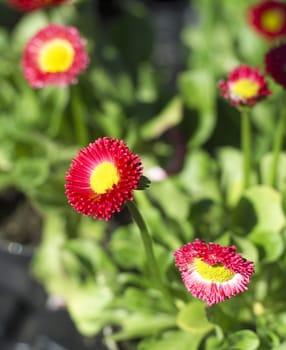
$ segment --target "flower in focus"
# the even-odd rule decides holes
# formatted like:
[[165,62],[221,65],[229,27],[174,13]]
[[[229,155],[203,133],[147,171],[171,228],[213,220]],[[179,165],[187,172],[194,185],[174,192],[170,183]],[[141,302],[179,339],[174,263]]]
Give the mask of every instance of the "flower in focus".
[[17,9],[21,11],[31,11],[45,7],[46,7],[59,4],[67,1],[65,0],[7,0],[8,4]]
[[273,40],[282,37],[286,35],[286,3],[279,1],[272,0],[270,1],[264,1],[253,6],[249,8],[249,17],[248,15],[249,22],[256,32],[267,39]]
[[66,177],[66,193],[69,202],[79,213],[101,219],[109,220],[113,213],[120,211],[123,204],[127,201],[133,199],[133,191],[137,189],[143,170],[139,156],[132,153],[123,141],[108,137],[104,137],[98,139],[93,143],[79,151],[77,157],[73,159],[72,163]]
[[266,53],[265,58],[265,68],[266,72],[270,75],[277,84],[282,85],[286,90],[286,68],[285,70],[286,64],[286,43],[285,43],[271,49]]
[[22,65],[25,78],[32,87],[37,88],[41,88],[47,85],[52,85],[65,86],[69,84],[73,84],[77,82],[76,77],[88,66],[89,59],[85,50],[86,41],[80,38],[77,28],[71,27],[66,27],[52,24],[47,26],[35,34],[29,41],[26,46],[23,54]]
[[267,84],[263,75],[259,72],[258,68],[252,68],[247,65],[243,65],[238,67],[231,71],[227,80],[226,81],[222,80],[218,83],[221,95],[229,101],[233,105],[238,106],[242,106],[247,105],[251,106],[255,104],[262,99],[263,99],[271,94],[271,92],[268,88]]
[[202,299],[210,306],[217,303],[222,302],[235,295],[246,290],[251,276],[254,272],[254,263],[245,259],[240,254],[236,254],[236,246],[226,247],[222,247],[221,245],[212,243],[207,244],[197,238],[194,243],[189,243],[179,249],[174,253],[176,265],[181,272],[183,281],[187,289],[195,297]]

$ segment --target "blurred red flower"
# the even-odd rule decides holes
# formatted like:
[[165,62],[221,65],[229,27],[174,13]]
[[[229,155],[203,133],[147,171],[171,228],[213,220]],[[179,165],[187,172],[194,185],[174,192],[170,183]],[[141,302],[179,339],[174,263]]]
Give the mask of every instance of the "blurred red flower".
[[279,1],[272,0],[270,1],[264,1],[260,3],[256,4],[249,8],[248,15],[248,19],[250,24],[258,34],[262,36],[267,39],[272,40],[286,36],[286,3]]
[[77,82],[77,75],[81,73],[87,66],[89,62],[89,58],[85,50],[86,41],[81,38],[76,27],[68,27],[52,24],[41,30],[34,35],[27,44],[23,54],[22,65],[25,78],[32,87],[41,88],[47,85],[54,85],[65,86],[69,84],[73,84]]
[[66,0],[7,0],[8,4],[12,7],[21,11],[31,11],[45,7],[60,4],[68,1]]
[[243,65],[238,67],[231,71],[227,80],[223,80],[219,81],[219,88],[222,96],[226,99],[233,105],[238,106],[242,106],[247,105],[251,106],[255,104],[259,101],[270,95],[271,91],[269,90],[266,82],[264,76],[260,73],[258,68],[252,68],[247,65]]

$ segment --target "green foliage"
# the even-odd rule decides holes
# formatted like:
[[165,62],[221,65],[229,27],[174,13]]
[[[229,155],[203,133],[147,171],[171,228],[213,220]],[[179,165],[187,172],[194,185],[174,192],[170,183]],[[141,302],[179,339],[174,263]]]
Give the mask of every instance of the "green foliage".
[[193,334],[200,333],[205,334],[212,330],[214,326],[208,321],[206,316],[205,309],[205,305],[199,301],[195,301],[190,303],[181,309],[177,317],[177,321],[178,327],[184,330]]
[[[286,272],[286,153],[280,152],[276,182],[272,185],[273,147],[280,110],[285,98],[274,82],[269,82],[273,95],[251,109],[252,144],[251,155],[251,187],[244,188],[243,155],[240,145],[240,115],[237,109],[227,104],[219,95],[217,84],[233,68],[243,63],[263,68],[263,56],[270,46],[250,28],[246,20],[246,8],[257,1],[199,0],[190,2],[190,20],[187,15],[182,24],[181,39],[184,55],[175,83],[169,88],[173,73],[153,58],[158,44],[154,23],[156,13],[141,1],[120,1],[119,15],[105,22],[95,10],[92,0],[77,1],[65,7],[57,6],[20,15],[14,22],[0,27],[0,189],[15,188],[36,208],[43,221],[41,244],[36,247],[32,265],[33,275],[43,283],[48,293],[62,298],[75,324],[81,333],[88,336],[97,335],[106,325],[111,327],[111,339],[117,342],[130,339],[136,341],[138,350],[286,350],[286,310],[284,277]],[[159,266],[158,275],[169,294],[164,293],[154,286],[140,234],[125,208],[107,223],[80,216],[71,209],[64,194],[65,175],[72,159],[81,147],[105,135],[122,139],[141,157],[145,175],[134,197],[145,219],[153,241],[154,254]],[[241,255],[255,263],[255,272],[248,291],[217,305],[207,307],[188,293],[174,264],[173,251],[196,238],[228,246],[234,244]],[[75,86],[62,88],[52,86],[34,91],[24,80],[21,67],[21,56],[27,40],[41,28],[51,22],[76,26],[86,41],[91,62]],[[150,175],[155,166],[164,170],[162,180]],[[13,10],[3,4],[7,12],[13,15]]]

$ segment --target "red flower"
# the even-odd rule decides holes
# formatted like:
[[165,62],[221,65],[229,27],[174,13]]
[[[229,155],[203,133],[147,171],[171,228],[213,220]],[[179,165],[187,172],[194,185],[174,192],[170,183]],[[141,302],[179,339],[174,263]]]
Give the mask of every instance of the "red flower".
[[8,4],[17,9],[21,11],[31,11],[45,7],[46,7],[59,4],[64,2],[67,0],[7,0]]
[[254,263],[241,257],[241,255],[235,253],[236,246],[226,247],[222,247],[221,245],[212,243],[207,244],[197,238],[194,243],[189,243],[179,249],[174,253],[176,265],[181,272],[183,281],[188,290],[192,295],[205,301],[209,306],[223,301],[235,295],[248,289],[247,286],[250,281],[250,277],[254,272]]
[[106,137],[98,139],[81,150],[73,161],[69,170],[66,176],[66,193],[69,202],[79,213],[101,219],[109,220],[113,213],[120,211],[123,204],[129,200],[133,200],[133,191],[137,189],[141,175],[143,170],[139,156],[132,153],[122,140]]
[[251,106],[255,104],[262,99],[263,99],[271,94],[263,75],[262,76],[257,68],[252,68],[246,65],[243,65],[238,67],[231,71],[229,75],[228,80],[225,81],[223,80],[219,82],[219,88],[222,96],[228,100],[229,100],[232,105],[239,106],[247,105]]
[[282,85],[286,90],[286,69],[285,71],[286,63],[286,43],[280,45],[269,50],[265,56],[265,68],[266,72],[270,75],[277,84]]
[[249,22],[256,32],[267,39],[273,40],[274,39],[280,38],[286,35],[286,3],[279,1],[272,0],[270,1],[265,1],[255,5],[249,8],[249,17],[248,15]]
[[22,61],[22,65],[25,78],[32,87],[41,88],[47,85],[52,85],[65,86],[69,84],[73,84],[77,82],[76,76],[82,72],[88,66],[89,59],[85,50],[86,41],[81,39],[76,28],[72,27],[66,27],[52,24],[42,29],[33,36],[27,44],[25,48]]

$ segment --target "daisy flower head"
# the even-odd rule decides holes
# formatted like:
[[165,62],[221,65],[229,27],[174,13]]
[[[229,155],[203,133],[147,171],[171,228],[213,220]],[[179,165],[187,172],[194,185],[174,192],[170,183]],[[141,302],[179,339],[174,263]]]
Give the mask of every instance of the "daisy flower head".
[[212,243],[207,244],[203,241],[196,239],[193,243],[189,243],[180,248],[174,253],[176,265],[181,273],[183,281],[187,289],[192,295],[205,301],[208,306],[221,302],[235,295],[248,289],[247,286],[250,281],[250,277],[254,272],[254,263],[245,259],[241,255],[236,253],[236,246],[222,247],[221,245]]
[[248,21],[252,28],[259,34],[265,38],[271,40],[279,39],[286,36],[286,3],[281,1],[272,0],[261,2],[250,7],[248,11]]
[[27,11],[27,12],[46,7],[63,3],[67,1],[68,0],[7,0],[8,4],[12,7],[18,10],[23,11]]
[[264,76],[260,73],[258,68],[253,68],[247,65],[242,65],[232,70],[229,75],[227,80],[223,80],[219,81],[218,85],[222,96],[229,101],[232,105],[237,106],[253,106],[259,101],[265,98],[271,94]]
[[85,50],[86,41],[80,37],[77,29],[71,26],[69,27],[53,24],[51,24],[37,32],[28,42],[24,50],[22,61],[22,67],[25,78],[32,87],[37,88],[42,88],[48,85],[66,86],[77,82],[77,77],[81,72],[85,70],[89,62],[89,58]]
[[275,82],[280,85],[285,89],[286,89],[286,43],[284,43],[272,48],[266,53],[265,58],[265,69],[267,74],[270,75]]
[[66,175],[65,192],[69,202],[79,213],[95,218],[109,220],[114,213],[120,211],[123,204],[128,201],[133,199],[133,191],[138,188],[143,169],[139,156],[132,153],[124,142],[115,138],[103,137],[90,144],[86,147],[79,151],[77,157],[73,159],[69,170]]

